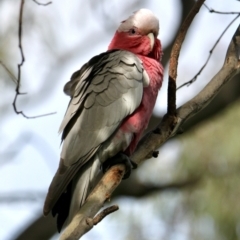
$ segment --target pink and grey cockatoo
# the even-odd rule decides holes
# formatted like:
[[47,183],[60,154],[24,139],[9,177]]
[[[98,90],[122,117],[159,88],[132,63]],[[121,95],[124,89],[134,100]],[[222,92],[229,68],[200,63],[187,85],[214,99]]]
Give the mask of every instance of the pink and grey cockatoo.
[[159,30],[159,21],[151,11],[146,9],[141,9],[120,24],[106,52],[94,57],[79,70],[72,75],[71,80],[64,86],[64,92],[71,97],[67,111],[60,127],[60,132],[63,131],[62,136],[63,143],[59,167],[50,185],[44,207],[44,216],[52,211],[53,216],[57,215],[57,225],[59,232],[65,222],[70,222],[84,202],[102,173],[101,166],[107,163],[114,162],[114,159],[124,158],[128,159],[134,151],[142,135],[143,131],[147,128],[157,96],[158,92],[161,87],[163,78],[163,68],[160,62],[162,54],[161,42],[157,38]]

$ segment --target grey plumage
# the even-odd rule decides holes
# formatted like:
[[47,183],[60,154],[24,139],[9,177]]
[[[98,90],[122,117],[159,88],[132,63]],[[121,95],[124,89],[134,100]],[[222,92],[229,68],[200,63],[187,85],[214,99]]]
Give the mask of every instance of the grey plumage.
[[[74,73],[71,79],[64,87],[64,92],[71,97],[70,102],[59,131],[63,131],[62,139],[63,143],[59,168],[52,181],[45,203],[44,210],[44,215],[48,214],[55,205],[72,180],[72,196],[70,212],[70,218],[74,215],[77,210],[84,202],[90,190],[94,185],[97,177],[99,176],[101,163],[107,159],[115,155],[120,151],[124,151],[128,146],[133,136],[133,133],[125,134],[118,142],[115,138],[123,120],[134,112],[141,103],[144,86],[148,85],[149,79],[147,74],[137,56],[127,51],[119,50],[114,50],[99,55],[93,58],[78,71]],[[60,210],[56,210],[54,214],[59,213]]]

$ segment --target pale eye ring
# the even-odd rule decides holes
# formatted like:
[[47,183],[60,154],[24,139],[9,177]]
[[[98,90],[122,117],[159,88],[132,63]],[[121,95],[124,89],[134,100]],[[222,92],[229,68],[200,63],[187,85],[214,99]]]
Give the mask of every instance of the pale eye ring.
[[133,28],[129,30],[129,34],[132,35],[136,34],[136,29]]

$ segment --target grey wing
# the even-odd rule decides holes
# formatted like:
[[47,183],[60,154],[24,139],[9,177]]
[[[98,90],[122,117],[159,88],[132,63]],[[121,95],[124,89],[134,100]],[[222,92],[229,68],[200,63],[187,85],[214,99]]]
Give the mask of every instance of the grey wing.
[[144,70],[141,61],[133,54],[127,51],[117,50],[118,51],[108,52],[96,63],[92,66],[86,66],[81,75],[73,79],[66,85],[65,90],[72,98],[69,104],[67,111],[60,127],[60,131],[63,131],[63,145],[61,155],[61,160],[60,167],[53,180],[49,189],[49,194],[50,199],[48,201],[51,206],[46,207],[47,212],[65,189],[80,167],[85,163],[93,156],[104,141],[108,139],[120,125],[124,118],[134,112],[141,103],[144,85],[149,82],[148,76]]
[[[75,88],[75,92],[62,123],[61,128],[67,131],[67,133],[64,139],[61,157],[63,159],[66,166],[70,166],[89,153],[93,149],[97,148],[102,143],[111,136],[113,132],[117,129],[123,119],[132,113],[140,104],[143,92],[144,72],[141,62],[134,54],[126,51],[116,51],[110,54],[103,64],[102,62],[103,67],[96,72],[91,80],[90,84],[86,87],[87,83],[86,79],[83,81],[79,81]],[[70,124],[71,120],[75,123]],[[66,129],[70,126],[70,130]]]

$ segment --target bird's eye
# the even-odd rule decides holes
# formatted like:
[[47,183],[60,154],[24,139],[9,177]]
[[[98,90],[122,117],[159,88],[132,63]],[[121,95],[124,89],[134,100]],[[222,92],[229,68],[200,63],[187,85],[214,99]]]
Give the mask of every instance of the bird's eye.
[[136,34],[136,30],[133,28],[129,30],[129,34],[132,35]]

